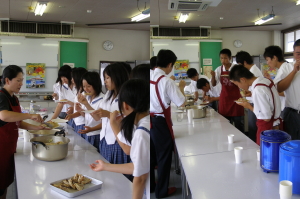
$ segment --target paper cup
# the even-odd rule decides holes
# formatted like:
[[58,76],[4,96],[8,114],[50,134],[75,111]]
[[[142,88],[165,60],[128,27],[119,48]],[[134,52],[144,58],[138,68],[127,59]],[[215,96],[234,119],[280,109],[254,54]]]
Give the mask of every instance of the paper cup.
[[242,162],[242,153],[243,147],[236,147],[234,148],[235,160],[236,164],[241,164]]
[[260,149],[258,149],[257,152],[257,160],[260,161]]
[[290,199],[292,195],[292,193],[293,183],[291,181],[285,180],[284,181],[280,181],[279,186],[279,190],[280,198],[283,199]]
[[233,134],[229,134],[228,137],[228,143],[231,144],[233,143],[233,139],[234,135]]
[[27,130],[23,130],[24,143],[25,142],[29,142],[30,138],[30,135],[28,131]]
[[187,111],[188,121],[190,123],[192,123],[193,119],[193,110],[192,109],[188,109]]

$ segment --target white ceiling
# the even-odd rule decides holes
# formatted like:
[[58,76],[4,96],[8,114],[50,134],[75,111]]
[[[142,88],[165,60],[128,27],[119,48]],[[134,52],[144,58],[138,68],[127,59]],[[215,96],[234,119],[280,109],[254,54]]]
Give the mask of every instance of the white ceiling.
[[[276,18],[264,24],[282,23],[282,25],[270,26],[258,26],[245,28],[231,29],[232,30],[282,30],[293,26],[300,25],[300,5],[296,6],[296,0],[222,0],[217,7],[208,7],[206,11],[191,12],[186,23],[180,23],[174,19],[174,16],[179,16],[180,12],[168,10],[168,0],[151,0],[150,4],[151,10],[151,25],[155,25],[173,27],[189,27],[210,26],[214,29],[219,29],[222,27],[241,26],[252,25],[259,19],[257,9],[259,9],[260,18],[263,16],[263,11],[267,16],[272,10],[272,5]],[[223,20],[219,19],[223,16]]]
[[[131,22],[130,18],[140,13],[137,7],[137,0],[40,0],[43,1],[48,1],[48,5],[43,16],[35,16],[33,12],[29,10],[30,5],[34,9],[38,1],[26,0],[0,0],[0,18],[10,18],[10,20],[35,21],[40,22],[54,22],[67,21],[76,22],[75,26],[86,27],[88,26],[85,24],[113,23],[126,22]],[[149,30],[149,23],[133,23],[135,24],[114,25],[89,26],[95,28],[124,29],[131,30]],[[139,9],[144,11],[145,1],[148,9],[150,6],[150,0],[139,0]],[[92,13],[88,14],[86,10],[92,10]],[[150,21],[149,18],[142,21]]]

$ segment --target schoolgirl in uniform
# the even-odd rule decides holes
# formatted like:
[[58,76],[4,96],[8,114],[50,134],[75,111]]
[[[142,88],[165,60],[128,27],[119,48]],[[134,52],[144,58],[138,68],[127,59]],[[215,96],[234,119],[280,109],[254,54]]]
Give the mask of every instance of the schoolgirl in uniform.
[[55,84],[53,86],[53,95],[52,93],[53,100],[58,100],[59,98],[58,93],[59,95],[60,88],[61,86],[59,80],[61,78],[58,77]]
[[100,109],[96,111],[91,114],[94,119],[98,121],[101,117],[102,121],[102,128],[100,134],[100,140],[99,149],[100,153],[105,159],[111,163],[117,164],[130,163],[130,157],[124,153],[122,149],[118,143],[110,125],[110,113],[118,109],[118,97],[121,86],[128,80],[129,76],[126,70],[121,63],[115,63],[108,66],[104,69],[103,74],[105,85],[108,90],[104,97],[103,101],[100,106]]
[[78,95],[78,102],[80,103],[76,103],[76,108],[81,114],[85,119],[85,124],[82,129],[79,130],[78,133],[82,134],[87,141],[91,144],[98,149],[99,148],[100,134],[100,130],[103,124],[98,121],[94,120],[92,116],[88,113],[83,112],[83,111],[88,110],[95,110],[99,109],[101,104],[103,101],[104,94],[102,93],[101,84],[102,86],[101,81],[99,73],[95,72],[86,72],[82,77],[82,83],[84,91],[84,93]]
[[73,106],[73,101],[77,91],[74,84],[73,84],[71,80],[72,78],[71,76],[72,68],[66,64],[59,69],[58,76],[60,85],[61,85],[59,93],[59,100],[68,100],[68,102],[59,102],[51,119],[56,119],[58,116],[63,119],[65,118],[67,114],[65,113],[67,112],[69,107]]
[[78,112],[75,109],[75,103],[78,102],[77,98],[78,96],[82,91],[83,90],[82,85],[82,76],[88,71],[84,68],[81,67],[75,68],[72,70],[72,83],[74,84],[77,91],[75,98],[73,99],[74,103],[74,105],[67,113],[66,119],[71,120],[73,120],[73,126],[74,130],[77,134],[81,135],[81,134],[77,132],[81,129],[84,129],[85,121],[84,117]]
[[122,164],[114,164],[106,163],[101,160],[96,160],[96,164],[91,164],[90,168],[95,171],[107,171],[130,174],[133,174],[134,178],[133,183],[133,199],[139,199],[143,198],[150,199],[150,178],[149,174],[150,168],[150,119],[149,115],[150,99],[150,94],[149,83],[142,79],[133,79],[125,82],[120,91],[118,104],[121,115],[127,116],[122,118],[123,117],[118,116],[119,112],[114,110],[110,117],[110,124],[115,134],[118,134],[118,137],[124,137],[131,146],[130,153],[132,163]]

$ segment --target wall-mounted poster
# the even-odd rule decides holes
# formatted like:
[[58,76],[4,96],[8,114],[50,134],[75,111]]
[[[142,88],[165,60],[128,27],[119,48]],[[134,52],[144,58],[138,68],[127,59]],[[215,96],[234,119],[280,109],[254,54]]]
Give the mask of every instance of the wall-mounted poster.
[[212,76],[211,77],[211,72],[213,69],[213,67],[211,66],[203,66],[203,73],[206,77],[207,76],[210,80]]
[[26,88],[45,88],[45,63],[26,63]]
[[188,78],[186,73],[189,67],[189,60],[177,60],[174,65],[174,75],[177,81],[178,80],[183,80]]

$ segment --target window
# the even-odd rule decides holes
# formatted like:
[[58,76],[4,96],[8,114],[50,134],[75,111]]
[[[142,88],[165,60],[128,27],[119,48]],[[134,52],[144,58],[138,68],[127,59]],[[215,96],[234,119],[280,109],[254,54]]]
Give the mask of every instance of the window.
[[289,33],[285,33],[284,38],[285,36],[284,40],[285,38],[285,45],[284,43],[285,47],[284,45],[285,52],[293,52],[293,45],[295,41],[294,34],[295,36],[295,32],[291,32]]

